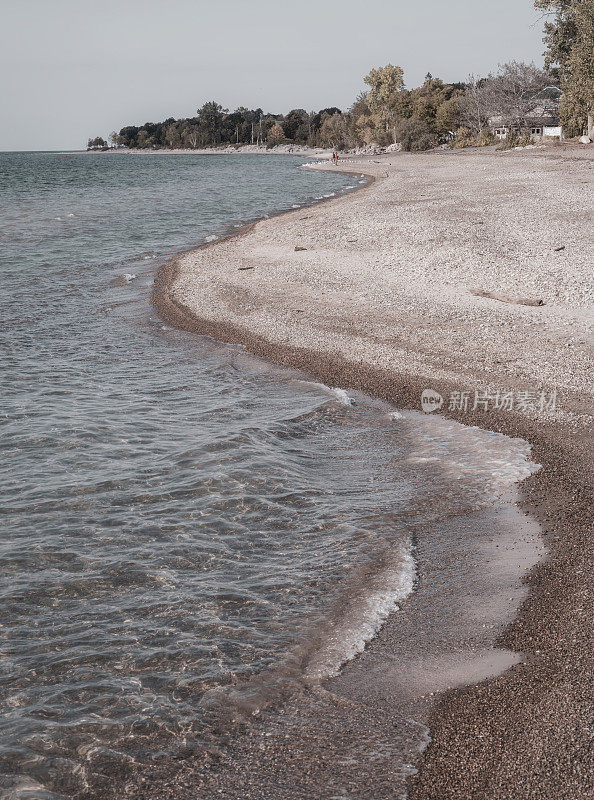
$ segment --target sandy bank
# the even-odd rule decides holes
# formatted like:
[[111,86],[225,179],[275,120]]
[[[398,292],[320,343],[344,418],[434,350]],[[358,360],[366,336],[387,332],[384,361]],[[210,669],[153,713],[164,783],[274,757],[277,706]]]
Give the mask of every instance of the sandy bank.
[[[238,236],[183,255],[162,274],[156,297],[162,313],[174,323],[228,341],[241,342],[255,353],[304,369],[330,384],[358,388],[410,408],[419,408],[422,389],[435,388],[445,400],[442,412],[463,422],[526,438],[543,469],[524,484],[526,504],[542,523],[550,555],[529,574],[530,594],[499,643],[525,655],[522,662],[493,679],[442,693],[430,722],[432,741],[411,784],[412,798],[580,798],[589,796],[592,778],[588,739],[592,623],[591,462],[592,363],[590,354],[592,285],[594,155],[587,149],[510,152],[480,151],[401,154],[350,160],[338,168],[376,176],[375,184],[329,203],[258,223]],[[267,797],[276,775],[295,780],[302,793],[332,777],[337,762],[324,763],[323,751],[291,751],[280,768],[278,745],[267,745],[262,751],[261,777],[249,797]],[[383,712],[377,697],[367,710],[339,681],[327,688],[371,725]],[[350,797],[378,797],[389,785],[389,760],[374,765],[378,785],[350,786]],[[493,408],[506,392],[512,394],[511,407]],[[540,402],[557,389],[556,405]],[[468,408],[449,408],[468,398]],[[373,657],[373,645],[359,662]]]

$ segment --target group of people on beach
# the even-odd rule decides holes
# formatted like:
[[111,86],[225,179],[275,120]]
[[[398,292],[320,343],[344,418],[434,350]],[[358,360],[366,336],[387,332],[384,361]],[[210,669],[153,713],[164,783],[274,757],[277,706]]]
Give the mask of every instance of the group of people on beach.
[[337,152],[333,152],[332,156],[332,160],[335,166],[336,164],[337,166],[339,159],[338,154]]

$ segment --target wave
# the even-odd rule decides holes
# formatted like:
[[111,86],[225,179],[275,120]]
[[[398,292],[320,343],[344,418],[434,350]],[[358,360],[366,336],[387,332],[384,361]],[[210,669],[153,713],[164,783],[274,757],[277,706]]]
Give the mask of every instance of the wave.
[[354,406],[354,400],[348,394],[346,390],[338,387],[331,387],[325,384],[311,381],[297,380],[295,382],[318,389],[332,396],[333,398],[338,400],[342,405],[349,406]]
[[[390,555],[382,557],[386,562],[376,573],[377,564],[364,570],[362,575],[350,581],[351,586],[346,589],[346,598],[340,603],[324,626],[324,638],[318,650],[310,658],[305,671],[305,677],[309,680],[319,680],[337,675],[344,664],[363,652],[367,643],[373,639],[389,615],[400,609],[399,604],[413,592],[417,572],[411,541],[398,545]],[[360,586],[352,586],[357,581]]]

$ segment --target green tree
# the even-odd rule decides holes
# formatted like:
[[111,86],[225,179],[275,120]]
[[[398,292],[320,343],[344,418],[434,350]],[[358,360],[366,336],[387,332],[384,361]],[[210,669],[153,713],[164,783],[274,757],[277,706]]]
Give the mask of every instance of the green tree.
[[576,39],[571,51],[568,61],[567,75],[563,83],[564,93],[568,98],[562,103],[564,115],[571,108],[571,104],[582,110],[586,120],[588,137],[594,138],[594,0],[581,0],[575,15]]
[[343,115],[339,113],[326,116],[319,131],[319,141],[322,147],[329,147],[338,150],[342,150],[346,148],[348,132],[347,127],[347,123]]
[[223,121],[227,110],[215,101],[211,101],[204,104],[197,112],[199,134],[201,143],[206,146],[210,145],[217,144],[221,141]]
[[285,141],[285,135],[283,129],[281,125],[276,122],[270,129],[267,135],[267,146],[272,147],[280,144]]
[[107,142],[101,137],[97,137],[88,140],[87,145],[87,149],[99,149],[107,147]]
[[546,66],[558,71],[563,92],[560,112],[563,123],[573,132],[581,132],[586,127],[590,138],[594,138],[594,0],[534,0],[536,7],[541,9],[551,17],[545,24],[545,41],[547,45]]
[[441,136],[446,136],[456,131],[460,123],[461,115],[460,102],[458,97],[452,97],[438,105],[436,109],[435,118],[435,128],[437,133]]
[[165,131],[165,144],[170,148],[174,149],[182,147],[182,141],[178,125],[175,121],[167,127]]
[[373,123],[378,133],[388,134],[392,130],[393,135],[395,124],[399,116],[399,94],[404,86],[404,74],[401,67],[389,64],[383,67],[372,69],[363,80],[370,88],[367,97],[367,103],[373,119]]
[[145,128],[141,128],[138,133],[137,138],[137,146],[142,149],[148,149],[153,147],[154,143],[154,139],[149,134]]
[[282,124],[284,134],[287,139],[296,140],[299,138],[299,134],[308,129],[309,114],[303,109],[292,109],[286,116]]

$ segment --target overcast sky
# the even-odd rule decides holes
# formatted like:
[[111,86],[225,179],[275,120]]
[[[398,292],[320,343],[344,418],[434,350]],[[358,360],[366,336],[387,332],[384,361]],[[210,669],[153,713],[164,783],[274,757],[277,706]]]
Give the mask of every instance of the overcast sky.
[[240,105],[280,114],[295,108],[315,110],[332,105],[347,109],[363,86],[362,78],[371,67],[392,63],[403,67],[408,88],[419,84],[428,71],[446,81],[463,81],[469,73],[484,75],[509,59],[542,62],[542,24],[530,0],[421,0],[294,0],[96,0],[0,0],[0,59],[2,74],[0,85],[0,150],[83,149],[89,136],[106,135],[126,125],[194,115],[196,108],[212,98],[231,110]]

